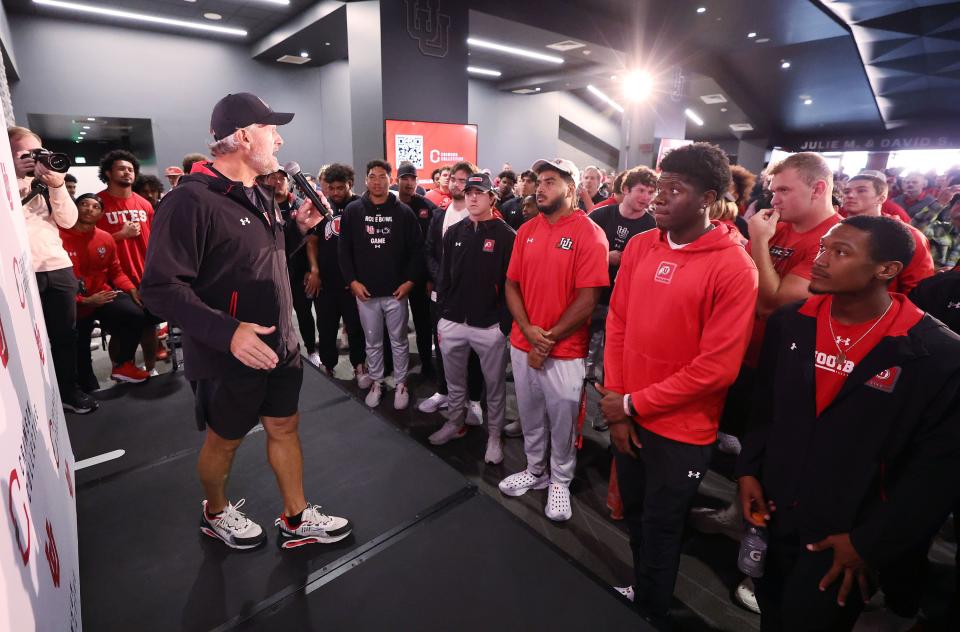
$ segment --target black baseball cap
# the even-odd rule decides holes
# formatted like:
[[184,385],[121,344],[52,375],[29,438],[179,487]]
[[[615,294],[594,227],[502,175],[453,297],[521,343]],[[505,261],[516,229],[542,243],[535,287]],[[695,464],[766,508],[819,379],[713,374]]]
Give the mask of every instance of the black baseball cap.
[[493,188],[489,175],[482,172],[473,175],[468,178],[465,186],[464,191],[471,189],[478,189],[484,191],[491,191]]
[[294,118],[294,113],[288,113],[274,112],[263,100],[251,93],[236,93],[225,96],[214,106],[211,118],[211,132],[216,140],[220,140],[228,136],[237,130],[254,124],[273,125],[283,125],[288,123]]
[[416,166],[409,162],[403,162],[398,166],[397,173],[397,177],[398,179],[405,176],[411,176],[418,177],[418,172]]

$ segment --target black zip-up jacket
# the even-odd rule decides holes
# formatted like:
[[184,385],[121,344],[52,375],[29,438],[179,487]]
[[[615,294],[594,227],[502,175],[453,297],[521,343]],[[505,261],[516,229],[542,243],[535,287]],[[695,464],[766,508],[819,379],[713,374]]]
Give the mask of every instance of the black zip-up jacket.
[[433,216],[430,222],[425,238],[424,257],[426,265],[428,280],[433,282],[435,286],[439,283],[443,245],[442,242],[443,233],[442,229],[445,210],[438,210]]
[[442,318],[473,327],[484,328],[499,325],[504,328],[509,326],[510,319],[505,300],[504,284],[516,234],[503,220],[496,218],[474,224],[468,217],[450,227],[444,236],[440,278],[437,289]]
[[909,298],[917,306],[943,322],[955,332],[960,334],[960,266],[950,271],[934,275],[923,280],[911,291]]
[[932,535],[941,525],[957,496],[956,484],[960,461],[960,338],[928,313],[903,336],[884,338],[857,364],[833,402],[817,417],[815,398],[815,368],[816,318],[798,312],[803,302],[782,307],[768,321],[758,372],[752,420],[736,468],[737,476],[750,475],[759,478],[767,500],[776,503],[770,527],[774,536],[798,538],[800,543],[814,543],[832,534],[849,533],[857,553],[873,567],[882,566]]
[[241,183],[229,180],[206,168],[204,173],[195,173],[182,177],[178,185],[166,195],[158,206],[146,255],[145,269],[140,290],[143,301],[150,311],[176,324],[182,329],[186,376],[190,379],[212,378],[251,370],[234,357],[228,348],[240,321],[278,327],[275,332],[261,337],[275,352],[282,362],[298,352],[298,340],[292,320],[292,300],[287,268],[287,250],[295,251],[304,240],[294,222],[283,223],[269,190],[260,187],[259,192],[272,216],[269,221],[247,196]]
[[417,218],[408,206],[399,202],[393,195],[388,195],[386,202],[380,205],[374,205],[366,192],[360,199],[349,204],[341,217],[338,257],[342,274],[347,285],[356,280],[362,283],[373,297],[391,296],[401,284],[410,281],[417,283],[422,277],[422,258],[423,239]]
[[342,290],[348,286],[340,269],[339,257],[338,253],[341,230],[342,215],[346,207],[351,203],[361,198],[357,195],[353,195],[341,206],[329,199],[334,219],[325,223],[322,229],[317,229],[318,247],[318,264],[321,280],[321,291],[327,291]]

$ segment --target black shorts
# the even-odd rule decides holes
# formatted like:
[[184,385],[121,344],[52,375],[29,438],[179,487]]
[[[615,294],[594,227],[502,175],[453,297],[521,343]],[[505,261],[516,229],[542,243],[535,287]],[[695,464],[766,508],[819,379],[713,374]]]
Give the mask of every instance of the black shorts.
[[300,353],[293,353],[291,358],[270,371],[249,369],[221,377],[190,381],[195,394],[195,410],[198,429],[202,431],[208,426],[223,439],[241,439],[258,423],[261,417],[287,417],[296,414],[303,375]]

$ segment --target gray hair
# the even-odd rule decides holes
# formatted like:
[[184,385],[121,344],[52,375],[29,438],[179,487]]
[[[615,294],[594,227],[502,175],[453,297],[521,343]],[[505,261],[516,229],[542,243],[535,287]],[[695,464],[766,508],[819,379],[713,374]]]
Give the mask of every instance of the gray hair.
[[219,140],[209,143],[208,147],[210,152],[213,157],[218,157],[234,153],[240,149],[240,145],[235,132],[244,129],[253,129],[257,124],[253,124],[244,128],[239,128],[233,133]]

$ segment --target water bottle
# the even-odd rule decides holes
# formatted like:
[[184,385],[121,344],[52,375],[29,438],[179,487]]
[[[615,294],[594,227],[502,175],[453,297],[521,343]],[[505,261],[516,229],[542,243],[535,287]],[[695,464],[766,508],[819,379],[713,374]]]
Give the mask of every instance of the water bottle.
[[768,529],[747,523],[745,527],[745,532],[741,542],[738,559],[738,568],[746,575],[753,578],[759,578],[763,576],[768,543]]

